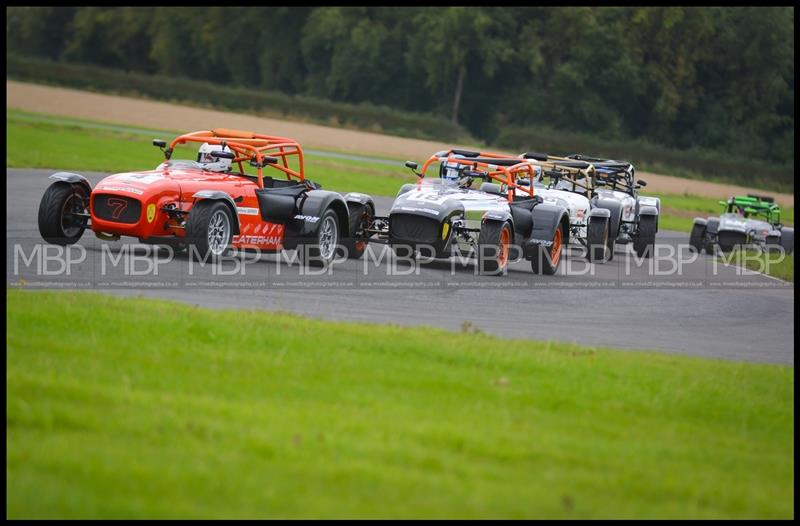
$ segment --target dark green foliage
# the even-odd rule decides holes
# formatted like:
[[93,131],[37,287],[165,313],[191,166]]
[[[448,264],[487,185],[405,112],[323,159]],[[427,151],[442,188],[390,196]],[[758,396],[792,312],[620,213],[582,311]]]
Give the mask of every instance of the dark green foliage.
[[[663,7],[475,8],[449,7],[180,8],[16,7],[7,9],[7,42],[10,53],[204,81],[341,102],[387,106],[397,110],[439,114],[444,141],[460,123],[473,136],[492,144],[497,139],[508,146],[529,147],[525,142],[511,142],[507,127],[527,128],[534,135],[542,126],[564,133],[582,133],[614,142],[648,143],[666,149],[710,151],[769,161],[793,172],[794,140],[794,8]],[[739,171],[745,180],[766,176]],[[382,129],[395,131],[394,126],[381,123]]]

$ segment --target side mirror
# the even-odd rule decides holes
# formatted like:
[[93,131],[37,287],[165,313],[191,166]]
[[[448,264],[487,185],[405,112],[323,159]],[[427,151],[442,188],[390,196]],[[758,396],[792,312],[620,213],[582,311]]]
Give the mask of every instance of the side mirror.
[[169,160],[174,150],[166,148],[167,142],[163,140],[157,139],[153,139],[152,144],[160,149],[164,153],[165,159]]
[[235,159],[235,155],[234,153],[221,150],[211,151],[210,154],[211,156],[216,158],[231,159]]
[[407,161],[403,164],[408,168],[412,170],[412,171],[418,178],[423,179],[424,175],[416,171],[418,167],[418,163],[411,161]]
[[640,179],[636,182],[639,186],[643,187],[648,185],[647,184],[645,180]]

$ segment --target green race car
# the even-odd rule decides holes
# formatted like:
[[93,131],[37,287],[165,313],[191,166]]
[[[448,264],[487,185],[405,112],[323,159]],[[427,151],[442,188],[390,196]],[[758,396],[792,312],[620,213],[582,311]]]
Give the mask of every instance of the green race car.
[[719,217],[695,218],[690,237],[690,245],[698,252],[705,251],[712,254],[716,245],[725,252],[742,245],[757,245],[767,249],[782,247],[787,253],[793,252],[794,234],[793,228],[784,226],[780,221],[780,206],[770,197],[749,194],[745,196],[736,196],[720,202],[723,207],[723,212]]

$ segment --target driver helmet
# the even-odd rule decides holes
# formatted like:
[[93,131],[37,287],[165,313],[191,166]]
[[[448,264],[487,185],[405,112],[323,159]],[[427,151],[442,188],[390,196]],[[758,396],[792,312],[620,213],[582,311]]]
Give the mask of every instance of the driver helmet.
[[533,181],[537,183],[542,183],[543,181],[544,171],[542,167],[538,165],[534,165],[533,168]]
[[[461,175],[461,171],[464,169],[465,165],[453,162],[444,162],[441,167],[440,176],[444,180],[452,182],[456,182],[460,179]],[[460,158],[462,156],[456,156]]]
[[228,146],[212,145],[208,143],[203,143],[198,150],[197,162],[201,164],[204,170],[218,172],[224,172],[229,170],[231,166],[231,159],[219,158],[210,155],[212,151],[219,151],[232,152]]

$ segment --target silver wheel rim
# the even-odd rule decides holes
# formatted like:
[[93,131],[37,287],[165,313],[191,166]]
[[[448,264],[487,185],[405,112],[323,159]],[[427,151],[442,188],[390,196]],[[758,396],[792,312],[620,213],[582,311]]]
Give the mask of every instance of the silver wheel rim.
[[320,255],[323,260],[328,260],[332,258],[338,241],[338,229],[334,217],[329,215],[324,219],[319,231],[319,247]]
[[79,233],[82,227],[79,223],[79,219],[76,219],[75,213],[82,213],[85,209],[82,197],[73,192],[65,201],[62,209],[61,218],[61,227],[65,237],[74,237]]
[[228,238],[230,230],[230,222],[226,213],[222,210],[217,210],[212,216],[209,222],[208,233],[208,243],[210,252],[215,255],[220,255],[226,249],[228,242]]

